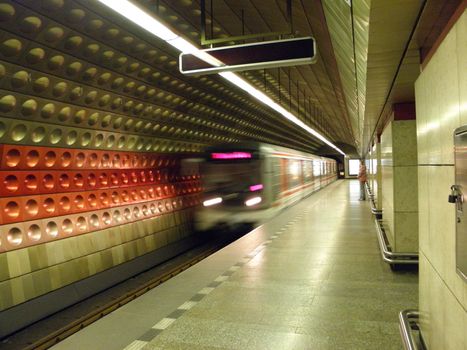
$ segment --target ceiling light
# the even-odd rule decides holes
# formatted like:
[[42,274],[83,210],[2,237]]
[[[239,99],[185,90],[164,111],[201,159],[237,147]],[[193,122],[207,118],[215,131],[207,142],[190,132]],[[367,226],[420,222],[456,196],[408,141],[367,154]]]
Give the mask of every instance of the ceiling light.
[[[223,63],[207,53],[199,49],[185,39],[176,34],[165,25],[129,0],[97,0],[162,40],[183,53],[190,53],[202,60],[215,66],[221,66]],[[315,137],[345,156],[344,152],[322,135],[307,125],[294,115],[275,102],[269,97],[236,74],[231,72],[223,72],[218,74],[220,75],[238,87],[242,89],[260,101],[273,109],[287,119],[302,128]]]

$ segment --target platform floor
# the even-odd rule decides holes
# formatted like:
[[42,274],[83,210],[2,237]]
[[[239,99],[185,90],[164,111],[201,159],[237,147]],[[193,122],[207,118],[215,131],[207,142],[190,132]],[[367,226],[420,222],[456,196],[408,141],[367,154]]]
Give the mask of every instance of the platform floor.
[[394,272],[380,259],[374,222],[367,202],[360,202],[358,181],[338,181],[284,212],[279,216],[177,276],[55,346],[54,350],[69,349],[307,349],[402,349],[397,320],[399,310],[418,307],[418,278],[415,272]]

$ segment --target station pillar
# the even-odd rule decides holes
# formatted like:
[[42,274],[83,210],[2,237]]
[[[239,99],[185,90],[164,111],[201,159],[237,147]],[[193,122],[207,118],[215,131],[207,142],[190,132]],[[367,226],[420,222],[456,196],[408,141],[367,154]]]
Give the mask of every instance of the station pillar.
[[414,103],[393,104],[391,121],[384,130],[381,137],[381,204],[383,212],[383,224],[392,250],[396,252],[418,252],[418,190],[417,145],[415,111]]

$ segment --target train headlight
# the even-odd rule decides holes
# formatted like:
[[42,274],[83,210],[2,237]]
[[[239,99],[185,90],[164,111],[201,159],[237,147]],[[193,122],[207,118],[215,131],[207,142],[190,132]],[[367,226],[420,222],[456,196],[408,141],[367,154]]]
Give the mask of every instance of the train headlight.
[[258,196],[259,197],[255,197],[248,199],[249,200],[245,201],[245,205],[248,206],[253,206],[260,203],[262,200],[262,198]]
[[206,200],[203,202],[203,206],[207,207],[222,203],[222,199],[221,197],[217,197],[215,198],[211,198],[213,199]]

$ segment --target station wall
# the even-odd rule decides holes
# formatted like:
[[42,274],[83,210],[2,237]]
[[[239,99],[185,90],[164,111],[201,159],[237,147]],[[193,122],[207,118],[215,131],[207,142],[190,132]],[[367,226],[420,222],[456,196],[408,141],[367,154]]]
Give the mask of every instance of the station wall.
[[467,123],[467,12],[465,11],[451,29],[421,74],[416,83],[417,132],[418,144],[418,167],[420,246],[420,285],[419,306],[421,313],[421,331],[429,349],[467,349],[467,283],[456,273],[455,256],[455,208],[447,200],[454,177],[453,131],[458,127]]

